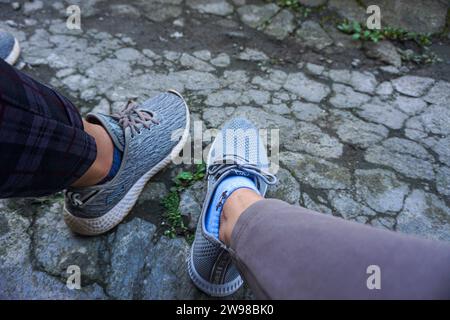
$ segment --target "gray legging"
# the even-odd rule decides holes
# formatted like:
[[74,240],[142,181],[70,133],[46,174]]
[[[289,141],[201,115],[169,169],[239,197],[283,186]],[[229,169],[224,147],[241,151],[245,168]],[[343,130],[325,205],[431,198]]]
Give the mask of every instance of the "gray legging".
[[259,201],[247,209],[240,217],[233,231],[230,251],[239,269],[258,299],[450,299],[450,247],[448,243],[420,239],[347,221],[291,205],[278,200],[269,199]]

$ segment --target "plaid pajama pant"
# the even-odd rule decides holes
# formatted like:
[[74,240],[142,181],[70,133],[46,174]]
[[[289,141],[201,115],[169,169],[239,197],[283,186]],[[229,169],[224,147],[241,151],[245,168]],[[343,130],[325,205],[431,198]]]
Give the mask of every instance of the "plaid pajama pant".
[[86,172],[96,158],[96,144],[94,138],[83,130],[82,118],[76,108],[68,99],[49,87],[37,81],[17,70],[0,59],[0,198],[39,196],[48,195],[64,189],[72,184]]

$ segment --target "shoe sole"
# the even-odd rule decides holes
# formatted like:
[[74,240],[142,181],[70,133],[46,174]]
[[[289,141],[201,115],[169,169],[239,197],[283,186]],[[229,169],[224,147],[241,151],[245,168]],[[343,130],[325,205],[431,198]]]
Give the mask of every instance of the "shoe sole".
[[188,273],[191,279],[197,288],[209,295],[213,297],[225,297],[233,294],[238,291],[243,284],[243,279],[242,281],[241,275],[234,280],[230,282],[223,284],[213,284],[203,279],[198,273],[195,269],[193,262],[193,245],[191,248],[190,257],[188,261]]
[[15,40],[13,48],[11,52],[6,58],[5,60],[8,64],[13,65],[17,61],[20,54],[20,47],[18,42],[17,39],[13,39]]
[[168,90],[168,92],[174,93],[182,99],[184,103],[187,117],[186,126],[181,139],[168,156],[141,177],[129,190],[126,194],[110,211],[98,218],[82,218],[72,215],[64,205],[64,220],[71,230],[77,233],[90,236],[102,234],[110,230],[119,224],[127,216],[134,206],[143,189],[149,180],[157,173],[165,167],[176,157],[177,157],[183,148],[189,136],[190,126],[190,113],[187,105],[181,94],[174,90]]

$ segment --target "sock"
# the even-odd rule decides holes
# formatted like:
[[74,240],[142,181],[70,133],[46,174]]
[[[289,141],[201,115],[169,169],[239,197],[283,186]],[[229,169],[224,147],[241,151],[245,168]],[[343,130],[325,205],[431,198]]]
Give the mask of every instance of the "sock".
[[235,191],[242,188],[247,188],[252,190],[259,194],[260,194],[254,182],[250,179],[246,177],[238,176],[231,176],[224,179],[217,187],[214,193],[212,200],[208,209],[206,213],[205,222],[205,226],[207,231],[219,239],[220,218],[223,208],[223,206],[227,198]]
[[116,147],[114,147],[113,156],[113,161],[110,170],[105,178],[97,184],[103,184],[113,179],[119,170],[122,160],[122,154],[120,150]]

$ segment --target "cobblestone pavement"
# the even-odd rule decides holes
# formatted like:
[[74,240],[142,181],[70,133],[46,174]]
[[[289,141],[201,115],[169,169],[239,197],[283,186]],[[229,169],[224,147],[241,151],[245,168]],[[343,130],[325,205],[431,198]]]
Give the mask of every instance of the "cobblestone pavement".
[[[84,114],[92,110],[104,112],[116,111],[131,97],[141,101],[169,88],[174,88],[185,95],[192,111],[192,120],[203,120],[205,128],[217,128],[232,116],[245,116],[262,128],[280,128],[280,159],[279,184],[270,190],[269,196],[346,219],[428,238],[450,241],[450,85],[448,78],[449,51],[445,46],[437,48],[444,62],[432,67],[417,67],[402,63],[395,50],[387,66],[385,56],[370,60],[349,36],[341,34],[315,16],[300,22],[297,13],[263,1],[221,0],[81,1],[83,31],[70,31],[65,26],[64,9],[69,2],[35,1],[14,9],[8,1],[0,0],[0,27],[13,31],[20,41],[23,52],[18,67],[58,88],[73,99]],[[187,276],[185,262],[190,247],[184,238],[169,239],[159,233],[162,210],[160,201],[169,191],[171,180],[183,167],[171,165],[147,186],[136,207],[124,223],[108,234],[93,238],[78,237],[69,231],[62,220],[62,195],[39,199],[0,200],[0,298],[203,299],[207,297],[194,288]],[[190,225],[194,227],[204,192],[203,182],[198,182],[181,194],[180,211],[191,219]],[[336,9],[336,1],[315,1],[301,1],[350,18],[362,13],[356,2],[346,0],[347,6]],[[79,265],[82,272],[82,290],[68,290],[65,284],[68,265]],[[251,292],[245,288],[231,298],[252,298]],[[438,16],[430,28],[445,24],[445,14],[442,22]]]

